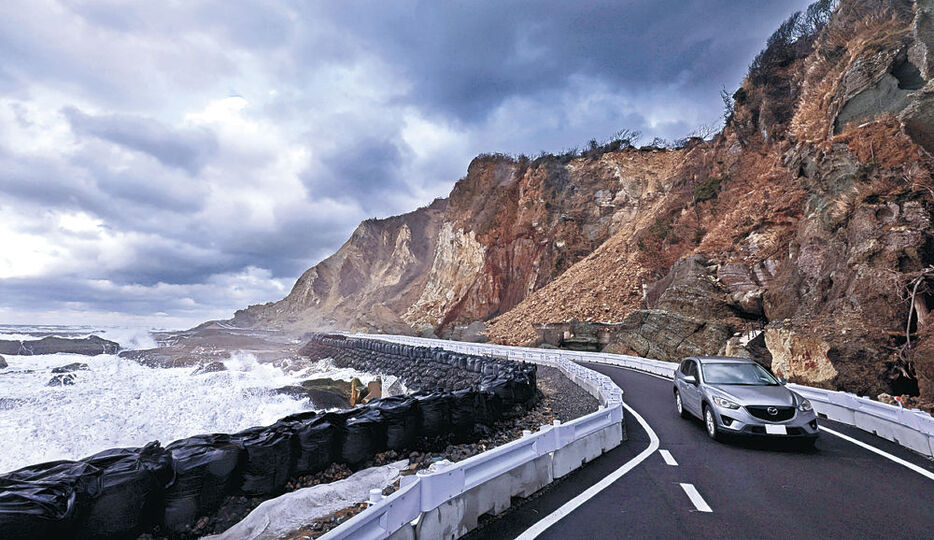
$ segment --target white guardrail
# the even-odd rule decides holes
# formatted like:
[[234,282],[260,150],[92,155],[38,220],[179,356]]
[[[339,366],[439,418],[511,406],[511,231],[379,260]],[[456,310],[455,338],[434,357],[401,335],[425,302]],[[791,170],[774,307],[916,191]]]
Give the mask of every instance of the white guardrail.
[[[816,412],[822,416],[838,422],[853,426],[930,457],[934,457],[934,417],[924,411],[904,408],[876,401],[851,393],[822,389],[788,382],[787,387],[810,400]],[[622,355],[579,352],[580,361],[606,364],[630,368],[671,379],[679,364],[675,363]]]
[[[382,539],[391,536],[402,538],[456,538],[473,528],[477,523],[460,524],[455,530],[450,526],[426,530],[419,534],[412,522],[427,512],[436,511],[443,505],[477,487],[503,476],[514,475],[516,468],[547,455],[553,456],[554,465],[553,478],[563,476],[599,454],[583,460],[576,455],[560,459],[561,451],[614,424],[622,424],[622,391],[607,377],[581,366],[575,362],[589,362],[629,368],[671,379],[679,364],[625,355],[481,344],[401,336],[356,334],[356,336],[421,346],[439,347],[459,352],[483,356],[490,355],[556,367],[598,399],[602,406],[601,410],[568,423],[542,427],[539,432],[480,454],[437,473],[405,477],[399,490],[327,534],[324,538]],[[817,413],[832,420],[857,427],[927,456],[934,456],[934,417],[923,411],[905,409],[844,392],[833,391],[789,383],[788,387],[811,401]],[[504,502],[494,506],[497,514],[509,506],[507,489]],[[546,482],[522,496],[527,496],[549,482]],[[412,525],[412,531],[405,529],[406,525]]]
[[563,476],[620,444],[623,431],[623,392],[609,377],[579,365],[569,359],[566,351],[499,346],[400,336],[353,334],[348,336],[376,339],[412,345],[438,347],[459,352],[483,356],[490,355],[555,367],[597,399],[601,405],[598,411],[566,423],[542,426],[539,431],[526,434],[520,439],[492,449],[433,473],[418,472],[415,476],[402,477],[400,489],[326,534],[323,538],[383,539],[392,536],[396,538],[456,538],[475,528],[480,515],[491,512],[497,514],[509,507],[512,496],[529,496],[555,479]]

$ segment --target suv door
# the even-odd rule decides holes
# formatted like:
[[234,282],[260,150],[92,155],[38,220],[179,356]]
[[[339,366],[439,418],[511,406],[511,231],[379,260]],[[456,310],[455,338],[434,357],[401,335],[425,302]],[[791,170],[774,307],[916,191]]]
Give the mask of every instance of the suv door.
[[699,376],[697,363],[693,360],[686,360],[684,376],[693,376],[695,380],[694,384],[685,381],[683,377],[678,378],[679,386],[679,390],[681,393],[683,406],[693,414],[699,417],[701,416],[701,396],[699,386]]

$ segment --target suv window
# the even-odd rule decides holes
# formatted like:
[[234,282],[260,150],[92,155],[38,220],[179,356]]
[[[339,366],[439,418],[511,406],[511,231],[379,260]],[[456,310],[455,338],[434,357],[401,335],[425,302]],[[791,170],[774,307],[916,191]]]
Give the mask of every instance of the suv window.
[[697,366],[696,362],[692,361],[693,360],[688,360],[686,366],[687,370],[684,374],[688,376],[693,376],[697,379],[699,379],[698,374]]
[[687,375],[689,370],[689,364],[692,362],[689,360],[684,360],[681,364],[679,370],[682,374]]

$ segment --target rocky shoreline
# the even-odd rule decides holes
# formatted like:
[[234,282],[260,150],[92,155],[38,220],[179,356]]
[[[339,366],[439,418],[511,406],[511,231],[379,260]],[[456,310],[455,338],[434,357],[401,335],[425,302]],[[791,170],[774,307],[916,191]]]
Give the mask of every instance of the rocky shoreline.
[[[85,338],[65,338],[50,336],[35,340],[0,340],[0,354],[30,356],[63,353],[91,356],[102,354],[116,354],[121,350],[118,343],[101,338],[95,334]],[[0,356],[0,369],[6,365]]]

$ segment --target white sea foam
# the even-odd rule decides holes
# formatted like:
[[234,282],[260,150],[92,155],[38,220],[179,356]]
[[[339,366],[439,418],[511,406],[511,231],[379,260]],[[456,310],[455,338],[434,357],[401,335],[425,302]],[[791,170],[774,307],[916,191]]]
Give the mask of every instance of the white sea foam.
[[[290,374],[270,364],[257,362],[250,354],[234,354],[225,364],[229,371],[192,375],[193,368],[150,368],[114,355],[85,356],[59,354],[30,356],[7,356],[8,368],[0,370],[0,473],[41,462],[59,459],[78,459],[108,448],[138,446],[154,440],[167,442],[201,433],[218,432],[232,433],[251,426],[269,424],[289,414],[314,408],[310,402],[275,393],[273,389],[298,382],[312,375],[348,379],[355,375],[366,381],[375,377],[361,372],[333,369],[327,362]],[[86,363],[91,369],[77,372],[74,386],[54,387],[45,386],[52,376],[51,369],[72,362]]]
[[66,326],[44,325],[29,326],[25,325],[0,325],[0,340],[27,341],[40,339],[46,337],[56,337],[72,339],[80,339],[95,335],[105,339],[119,343],[122,349],[142,349],[155,348],[157,345],[153,338],[149,329],[140,327],[98,326]]

